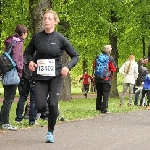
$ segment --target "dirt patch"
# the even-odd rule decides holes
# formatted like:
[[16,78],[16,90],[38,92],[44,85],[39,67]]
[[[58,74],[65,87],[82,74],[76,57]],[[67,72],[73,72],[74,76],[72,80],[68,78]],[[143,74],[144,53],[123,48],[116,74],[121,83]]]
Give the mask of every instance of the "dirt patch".
[[[73,94],[72,97],[72,99],[77,99],[84,98],[84,95],[82,94]],[[88,94],[87,98],[96,98],[96,94]],[[14,102],[18,102],[19,97],[15,97]],[[0,102],[3,102],[3,97],[0,97]]]
[[[73,99],[80,98],[84,98],[84,95],[82,94],[78,94],[76,95],[77,94],[73,95],[72,96]],[[96,94],[89,94],[88,93],[87,98],[96,98]]]

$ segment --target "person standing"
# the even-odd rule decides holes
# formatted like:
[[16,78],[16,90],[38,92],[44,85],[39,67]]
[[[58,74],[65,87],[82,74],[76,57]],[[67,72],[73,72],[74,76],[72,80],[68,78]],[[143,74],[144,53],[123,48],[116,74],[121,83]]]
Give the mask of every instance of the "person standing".
[[147,73],[147,71],[148,71],[146,67],[145,67],[142,65],[146,63],[145,62],[143,58],[142,58],[138,60],[138,77],[136,81],[135,80],[135,85],[134,90],[136,91],[137,90],[137,92],[135,92],[135,96],[134,105],[137,106],[138,106],[138,100],[139,96],[142,92],[141,91],[143,90],[138,90],[138,89],[142,89],[143,85],[141,84],[144,82],[144,78]]
[[[66,77],[71,69],[76,65],[79,59],[79,56],[77,52],[73,47],[69,41],[60,33],[55,31],[55,28],[59,21],[59,18],[56,12],[51,10],[48,10],[44,12],[43,17],[43,22],[44,30],[40,32],[34,34],[25,52],[28,56],[29,66],[29,68],[32,72],[32,76],[35,81],[35,103],[37,112],[40,113],[45,112],[46,106],[47,101],[48,103],[49,112],[48,117],[48,131],[46,137],[46,143],[54,143],[54,139],[53,135],[54,131],[54,126],[55,126],[58,114],[58,102],[61,90],[62,90],[63,82],[63,77]],[[64,66],[62,66],[62,53],[64,49],[69,56],[70,56],[71,60]],[[36,51],[35,59],[33,61],[33,55]],[[48,101],[47,99],[48,96]]]
[[127,61],[123,64],[119,70],[119,71],[124,78],[123,81],[123,89],[121,98],[120,103],[120,107],[122,106],[124,102],[124,98],[128,88],[129,88],[129,98],[128,105],[129,107],[132,103],[133,88],[135,84],[135,80],[137,80],[138,76],[138,65],[136,61],[135,63],[135,56],[131,55],[130,55],[128,59],[128,61]]
[[[9,46],[10,46],[12,42],[16,40],[17,42],[14,46],[12,50],[10,56],[11,54],[12,59],[15,61],[19,77],[23,76],[22,75],[23,65],[23,45],[24,40],[27,36],[27,27],[24,25],[20,24],[16,26],[15,32],[12,36],[11,34],[4,42],[6,51]],[[18,85],[3,85],[4,89],[4,98],[3,103],[1,109],[1,117],[2,129],[7,130],[17,130],[17,128],[11,125],[9,121],[9,116],[12,103],[16,94],[16,90]]]
[[[115,62],[112,56],[110,56],[112,48],[111,49],[111,45],[106,45],[105,47],[104,45],[104,50],[102,50],[102,54],[106,57],[108,57],[108,62],[107,66],[108,66],[107,70],[107,74],[108,74],[106,77],[102,78],[97,75],[96,74],[97,71],[95,70],[95,80],[97,96],[96,101],[96,110],[98,110],[102,113],[111,113],[108,110],[108,104],[109,98],[111,87],[112,80],[113,74],[113,72],[115,72],[117,67]],[[98,65],[96,61],[96,67],[94,68],[97,69],[97,65]],[[99,58],[97,56],[97,59],[96,60]],[[100,68],[101,70],[101,67]]]
[[93,80],[93,78],[86,72],[81,76],[83,77],[80,77],[79,83],[82,79],[83,88],[82,86],[82,91],[84,94],[85,98],[87,98],[87,94],[89,90],[89,88],[90,82],[94,83]]
[[25,103],[27,100],[28,95],[30,94],[30,104],[29,109],[30,107],[29,116],[29,125],[34,125],[35,123],[36,118],[37,114],[35,107],[35,99],[34,95],[35,91],[35,83],[32,78],[32,73],[29,69],[26,55],[24,53],[24,64],[22,76],[20,79],[20,82],[18,86],[19,94],[20,95],[19,100],[17,104],[16,112],[16,116],[15,120],[18,124],[19,123],[22,121],[23,117],[24,107]]

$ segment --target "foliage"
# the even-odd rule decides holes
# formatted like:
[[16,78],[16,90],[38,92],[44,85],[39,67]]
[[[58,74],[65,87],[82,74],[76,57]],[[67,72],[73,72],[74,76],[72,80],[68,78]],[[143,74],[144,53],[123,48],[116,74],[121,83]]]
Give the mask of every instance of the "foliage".
[[[29,15],[29,3],[28,5],[27,0],[16,0],[15,2],[9,1],[4,1],[2,4],[3,7],[2,12],[1,21],[2,19],[2,31],[0,39],[1,43],[1,49],[0,54],[3,51],[4,47],[3,41],[10,35],[14,33],[14,30],[17,24],[23,24],[27,26],[28,28],[29,26],[29,20],[30,22]],[[25,41],[28,42],[28,39]]]
[[[119,52],[119,62],[118,66],[120,67],[127,59],[130,54],[134,54],[136,59],[137,60],[143,56],[143,49],[145,45],[145,47],[147,56],[147,49],[149,41],[149,36],[150,32],[149,28],[150,20],[149,13],[150,5],[150,1],[144,0],[141,1],[137,0],[128,0],[124,1],[112,0],[105,0],[101,1],[97,0],[92,0],[88,1],[84,0],[80,1],[68,0],[54,0],[53,3],[54,10],[58,12],[61,22],[67,22],[69,25],[69,30],[65,33],[73,45],[80,55],[80,60],[77,66],[72,69],[71,75],[73,79],[83,73],[82,69],[83,61],[86,60],[88,65],[88,70],[91,75],[92,73],[92,63],[95,57],[100,53],[103,48],[104,44],[109,44],[109,38],[108,34],[111,27],[113,34],[117,36],[117,49]],[[3,21],[2,25],[1,42],[1,52],[4,46],[2,42],[6,37],[12,33],[15,27],[18,23],[22,23],[29,27],[30,26],[29,7],[29,1],[25,0],[17,0],[13,2],[11,1],[4,1],[2,5],[2,11],[1,20]],[[118,21],[113,24],[110,20],[110,12],[111,10],[115,12]],[[30,39],[30,30],[28,38],[25,41],[25,47]],[[57,29],[62,31],[62,27],[60,24]],[[144,38],[145,44],[142,43],[142,38]],[[36,2],[40,2],[40,0]]]
[[[57,0],[53,8],[59,13],[60,18],[66,18],[66,21],[69,21],[69,38],[72,42],[75,47],[78,51],[80,55],[80,62],[73,71],[73,74],[81,74],[82,64],[83,60],[88,60],[88,66],[89,72],[92,72],[92,63],[94,59],[102,50],[104,45],[109,43],[109,39],[108,34],[110,27],[115,35],[117,35],[118,42],[119,60],[119,66],[127,59],[130,54],[135,54],[137,61],[141,57],[143,57],[142,48],[142,37],[146,38],[145,39],[145,44],[147,49],[149,37],[149,25],[150,21],[148,17],[149,13],[149,9],[150,5],[146,0],[140,2],[139,4],[138,0],[130,1],[119,1],[115,0],[111,1],[109,0],[97,1],[99,0],[93,1],[94,0],[89,1],[83,0],[79,2],[77,1],[67,0],[65,4],[63,0]],[[110,23],[110,10],[115,11],[118,19],[118,23]],[[145,10],[142,9],[145,8]]]

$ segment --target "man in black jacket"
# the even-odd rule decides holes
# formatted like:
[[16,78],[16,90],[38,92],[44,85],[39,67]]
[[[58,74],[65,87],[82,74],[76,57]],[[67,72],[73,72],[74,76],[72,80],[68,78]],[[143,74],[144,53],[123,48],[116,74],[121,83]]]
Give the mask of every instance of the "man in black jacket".
[[30,95],[30,103],[29,120],[29,125],[34,125],[35,123],[36,118],[37,114],[35,107],[35,99],[34,95],[35,91],[35,83],[32,79],[32,73],[29,69],[28,66],[27,57],[24,53],[24,64],[22,76],[20,79],[20,82],[18,86],[19,94],[20,95],[19,100],[17,104],[16,112],[16,116],[15,120],[17,123],[21,122],[23,118],[24,107],[26,100],[27,102],[28,95]]

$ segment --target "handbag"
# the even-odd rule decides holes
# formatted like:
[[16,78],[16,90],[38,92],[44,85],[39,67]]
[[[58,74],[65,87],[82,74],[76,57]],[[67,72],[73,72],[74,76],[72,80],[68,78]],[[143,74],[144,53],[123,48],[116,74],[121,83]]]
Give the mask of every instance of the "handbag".
[[20,80],[20,79],[18,75],[17,69],[15,68],[12,69],[4,74],[2,77],[2,84],[5,85],[14,85],[19,84]]

